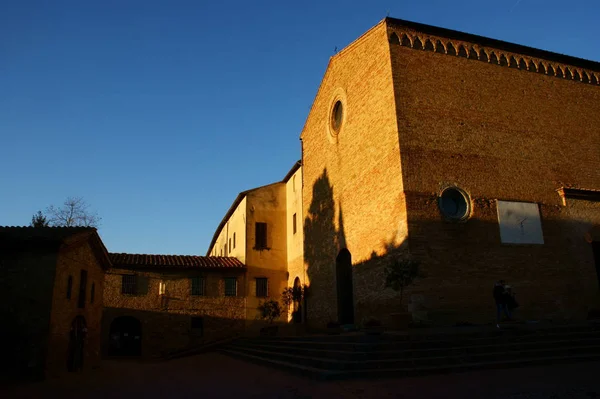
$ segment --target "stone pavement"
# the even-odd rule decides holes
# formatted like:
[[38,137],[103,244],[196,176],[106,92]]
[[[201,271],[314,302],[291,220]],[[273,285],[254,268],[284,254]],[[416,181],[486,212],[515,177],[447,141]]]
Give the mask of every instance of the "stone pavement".
[[490,370],[456,374],[396,379],[337,381],[316,381],[282,371],[234,359],[218,353],[207,353],[166,362],[144,363],[133,361],[105,361],[101,369],[74,375],[69,380],[52,380],[0,391],[0,398],[122,398],[262,398],[365,398],[484,398],[523,399],[528,398],[579,399],[600,398],[600,361],[566,365],[550,365],[542,367],[499,370]]

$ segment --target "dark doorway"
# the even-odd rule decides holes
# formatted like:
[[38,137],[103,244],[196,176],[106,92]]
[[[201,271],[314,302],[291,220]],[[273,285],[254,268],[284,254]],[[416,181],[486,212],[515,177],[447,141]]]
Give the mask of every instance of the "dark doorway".
[[336,279],[337,291],[338,313],[338,320],[340,324],[354,324],[353,286],[352,267],[351,253],[345,248],[340,250],[340,251],[336,259]]
[[84,316],[76,316],[71,325],[68,349],[67,366],[68,371],[73,372],[83,370],[84,350],[85,337],[87,332],[86,322]]
[[142,330],[140,321],[134,317],[128,316],[122,316],[114,319],[110,326],[109,347],[109,355],[114,356],[140,356],[141,354]]
[[301,283],[299,277],[296,277],[294,281],[293,290],[293,306],[292,319],[294,323],[302,323],[302,299],[303,299]]
[[592,242],[592,246],[594,257],[595,266],[598,282],[600,288],[600,241],[594,241]]

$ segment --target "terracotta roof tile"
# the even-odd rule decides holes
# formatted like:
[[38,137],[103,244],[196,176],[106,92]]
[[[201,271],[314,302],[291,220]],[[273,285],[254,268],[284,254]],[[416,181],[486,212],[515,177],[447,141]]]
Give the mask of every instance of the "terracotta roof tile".
[[110,253],[109,256],[114,267],[129,268],[156,268],[187,269],[244,269],[246,266],[236,258],[230,257],[215,257],[187,255],[162,255],[140,254],[118,253]]

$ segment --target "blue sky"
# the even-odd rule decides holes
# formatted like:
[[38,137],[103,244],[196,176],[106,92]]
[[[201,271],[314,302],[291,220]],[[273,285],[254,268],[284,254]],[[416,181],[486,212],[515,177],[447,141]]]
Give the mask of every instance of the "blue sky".
[[569,2],[548,0],[448,1],[254,1],[75,1],[0,0],[0,225],[28,225],[33,213],[52,204],[60,204],[68,196],[83,196],[103,219],[99,232],[110,252],[204,254],[215,229],[239,191],[280,180],[300,156],[299,135],[334,47],[341,49],[387,15],[472,33],[589,59],[600,62],[599,0]]

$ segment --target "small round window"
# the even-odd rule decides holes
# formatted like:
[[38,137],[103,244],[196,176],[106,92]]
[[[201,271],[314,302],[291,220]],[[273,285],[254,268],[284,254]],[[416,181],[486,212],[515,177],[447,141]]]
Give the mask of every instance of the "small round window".
[[332,130],[336,133],[338,133],[341,127],[343,119],[343,111],[344,113],[342,101],[338,100],[337,100],[334,105],[332,110],[331,119],[331,124]]
[[452,187],[444,190],[439,197],[439,207],[446,218],[457,221],[466,219],[469,215],[470,208],[467,194],[460,189]]

